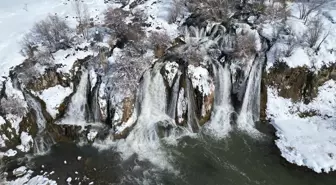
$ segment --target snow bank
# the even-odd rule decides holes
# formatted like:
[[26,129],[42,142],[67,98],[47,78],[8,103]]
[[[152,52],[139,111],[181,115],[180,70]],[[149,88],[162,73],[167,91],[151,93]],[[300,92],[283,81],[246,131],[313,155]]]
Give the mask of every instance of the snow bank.
[[[312,102],[307,105],[302,103],[303,102],[294,103],[290,100],[279,97],[275,89],[268,88],[268,95],[267,114],[276,129],[276,134],[278,137],[276,144],[280,150],[283,157],[290,162],[301,166],[305,166],[312,169],[318,173],[336,170],[336,88],[336,82],[332,80],[326,82],[323,86],[319,87],[319,95]],[[303,116],[305,114],[312,114],[308,117]]]
[[61,103],[63,103],[64,99],[72,93],[72,89],[69,87],[64,87],[60,85],[56,85],[56,86],[46,89],[38,93],[39,98],[45,102],[47,111],[54,119],[58,113],[58,109]]
[[28,152],[31,148],[33,144],[33,140],[32,136],[31,136],[26,132],[22,132],[20,137],[21,143],[21,145],[17,145],[19,146],[15,147],[23,152]]

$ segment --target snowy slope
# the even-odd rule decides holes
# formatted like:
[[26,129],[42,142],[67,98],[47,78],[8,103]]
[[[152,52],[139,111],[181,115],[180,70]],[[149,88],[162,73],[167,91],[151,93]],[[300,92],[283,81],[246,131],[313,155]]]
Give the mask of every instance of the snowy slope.
[[[23,62],[24,57],[19,54],[21,49],[20,42],[24,34],[28,32],[36,22],[45,18],[49,14],[57,14],[65,18],[68,16],[67,20],[71,26],[76,26],[76,22],[73,9],[72,1],[64,0],[9,0],[11,1],[0,0],[0,26],[1,30],[0,39],[0,76],[7,76],[10,68]],[[104,0],[84,0],[88,5],[91,16],[98,22],[103,19],[100,17],[102,16],[101,11],[105,10],[107,5],[104,4]]]

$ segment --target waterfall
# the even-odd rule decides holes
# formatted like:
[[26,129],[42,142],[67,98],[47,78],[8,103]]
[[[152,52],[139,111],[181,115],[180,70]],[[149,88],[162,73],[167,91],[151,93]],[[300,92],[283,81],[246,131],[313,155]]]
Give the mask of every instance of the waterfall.
[[246,89],[241,109],[238,118],[238,127],[243,130],[250,130],[255,131],[254,126],[254,122],[259,121],[260,111],[260,91],[261,85],[262,67],[265,56],[263,55],[257,55],[255,59],[251,70],[249,75]]
[[86,121],[87,103],[88,81],[88,73],[85,69],[82,73],[82,74],[81,78],[76,90],[75,94],[72,96],[70,104],[68,108],[67,114],[65,119],[61,122],[65,124],[82,125],[87,122]]
[[55,142],[51,135],[46,131],[46,124],[47,122],[43,114],[41,106],[39,102],[32,97],[29,93],[25,93],[26,100],[29,107],[33,109],[34,109],[36,117],[36,122],[38,127],[38,131],[37,134],[33,140],[34,142],[34,154],[37,155],[43,155],[47,153]]
[[[126,146],[121,144],[118,145],[119,149],[124,153],[129,153],[129,149],[138,154],[140,158],[149,160],[155,164],[163,168],[167,168],[168,164],[165,153],[161,148],[160,140],[161,136],[160,132],[163,131],[163,136],[172,137],[175,136],[167,134],[166,130],[173,129],[176,127],[175,120],[170,117],[166,114],[167,110],[167,95],[166,88],[163,88],[164,80],[160,72],[162,65],[160,64],[156,64],[153,70],[146,72],[143,77],[142,86],[140,92],[137,97],[140,105],[139,115],[134,127],[128,136],[125,140]],[[168,132],[172,134],[174,132]]]
[[25,95],[26,100],[29,107],[33,109],[36,115],[36,123],[38,127],[38,133],[39,133],[43,132],[46,126],[46,122],[47,122],[45,118],[44,117],[41,107],[40,103],[36,100],[28,93],[24,93]]
[[215,136],[220,138],[227,136],[231,129],[231,114],[234,113],[234,109],[232,105],[231,98],[231,88],[232,90],[231,74],[228,63],[224,67],[218,62],[215,64],[213,64],[213,69],[215,77],[215,96],[213,112],[212,114],[210,123],[206,126],[206,130],[211,132]]
[[99,122],[101,121],[101,117],[100,106],[98,100],[99,102],[99,91],[101,82],[101,78],[100,80],[99,76],[96,84],[90,84],[91,86],[95,86],[92,88],[92,92],[89,92],[87,97],[89,104],[89,110],[90,108],[89,115],[89,119],[87,119],[91,122],[95,122],[93,123]]
[[195,100],[194,96],[193,87],[191,83],[190,79],[187,78],[187,75],[186,77],[186,82],[187,90],[186,88],[187,97],[187,101],[188,101],[187,105],[188,109],[187,110],[188,126],[189,130],[193,132],[197,132],[198,131],[200,126],[199,125],[198,119],[197,119],[195,107],[196,107]]
[[49,132],[45,131],[38,134],[37,135],[34,139],[34,154],[37,155],[44,155],[50,150],[51,146],[55,144],[56,143],[53,138],[51,134]]
[[178,76],[173,86],[171,94],[171,102],[170,102],[167,114],[173,119],[177,118],[176,117],[176,110],[178,98],[180,82],[180,75],[179,73],[177,74]]

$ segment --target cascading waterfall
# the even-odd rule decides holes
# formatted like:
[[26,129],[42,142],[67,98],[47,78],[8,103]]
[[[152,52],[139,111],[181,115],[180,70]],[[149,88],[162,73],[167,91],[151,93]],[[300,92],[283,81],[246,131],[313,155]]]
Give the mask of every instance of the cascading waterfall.
[[234,109],[232,105],[231,98],[231,88],[232,90],[231,74],[228,63],[223,66],[218,62],[215,63],[217,64],[213,64],[213,70],[216,78],[215,83],[215,96],[213,112],[212,114],[210,124],[206,125],[206,129],[214,135],[219,138],[227,136],[231,129],[230,119],[233,112],[234,114]]
[[[160,138],[160,132],[170,128],[171,129],[176,128],[175,121],[170,117],[166,114],[167,108],[167,94],[166,89],[161,87],[164,85],[164,80],[160,72],[162,65],[157,63],[152,71],[148,71],[144,74],[143,79],[141,93],[139,93],[138,100],[141,105],[140,107],[139,114],[136,124],[128,136],[125,141],[126,146],[122,144],[118,145],[120,150],[124,153],[124,152],[129,153],[129,149],[138,154],[140,158],[146,159],[163,168],[169,168],[165,152],[161,149]],[[175,137],[173,132],[168,132],[172,134],[172,135],[163,134],[166,136],[169,137]]]
[[246,89],[241,109],[237,120],[239,128],[245,130],[250,130],[255,131],[254,124],[254,122],[259,121],[260,111],[260,91],[261,85],[262,67],[265,57],[264,55],[260,55],[258,54],[255,59],[251,70],[249,75]]
[[68,108],[67,114],[65,120],[63,120],[63,123],[68,124],[70,123],[74,125],[83,125],[83,123],[86,123],[86,119],[87,103],[88,82],[88,73],[85,69],[83,72],[82,70],[82,75],[78,87],[77,85],[76,93],[72,96],[70,104]]
[[50,149],[50,148],[55,142],[52,136],[46,130],[46,124],[47,122],[42,112],[41,106],[39,102],[32,97],[29,93],[25,93],[26,101],[27,99],[27,104],[33,109],[34,109],[36,116],[36,121],[38,128],[38,132],[34,139],[34,154],[37,155],[43,155],[47,153]]

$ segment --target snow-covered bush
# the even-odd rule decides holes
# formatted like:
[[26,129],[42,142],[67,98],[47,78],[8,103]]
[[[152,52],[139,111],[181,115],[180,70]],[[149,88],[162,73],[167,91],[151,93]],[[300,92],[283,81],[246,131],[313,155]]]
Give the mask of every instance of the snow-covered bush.
[[171,40],[169,36],[165,30],[161,31],[155,31],[151,32],[148,39],[149,41],[149,48],[154,49],[156,47],[166,47],[170,44]]
[[212,19],[215,21],[226,21],[230,16],[230,11],[236,1],[237,0],[187,0],[187,5],[189,9],[189,11],[197,13],[202,15],[208,18],[208,19]]
[[121,95],[124,96],[132,95],[138,87],[140,78],[146,69],[150,67],[151,62],[150,58],[148,58],[140,53],[137,49],[132,48],[132,45],[128,46],[128,44],[123,51],[117,52],[109,59],[110,61],[107,73],[109,81],[108,79],[107,89],[109,89],[111,94],[115,96]]
[[144,34],[144,31],[143,31],[141,26],[141,22],[130,23],[126,24],[125,19],[129,14],[129,12],[119,8],[108,8],[105,12],[105,22],[106,26],[114,31],[116,38],[120,38],[124,41],[136,41],[141,40]]
[[331,0],[295,0],[295,1],[297,4],[298,9],[299,13],[299,18],[305,20],[305,22],[307,21],[309,17],[312,13],[317,12],[321,10],[321,8],[325,7]]
[[23,52],[28,56],[33,56],[34,51],[36,50],[36,46],[41,45],[45,47],[50,53],[54,52],[58,50],[67,48],[71,46],[71,41],[72,31],[69,27],[66,22],[56,15],[49,15],[47,18],[35,24],[32,29],[29,33],[25,35],[23,42],[22,40],[23,48]]
[[20,117],[24,116],[24,115],[26,111],[26,107],[25,107],[22,99],[9,97],[7,98],[2,98],[0,102],[0,110],[1,114],[10,114],[15,115]]
[[[312,48],[316,46],[319,47],[318,40],[321,43],[325,40],[329,33],[329,31],[328,30],[325,34],[324,32],[325,30],[322,20],[319,18],[314,18],[308,22],[308,29],[305,34],[305,40],[311,49]],[[321,40],[322,38],[322,42]]]

